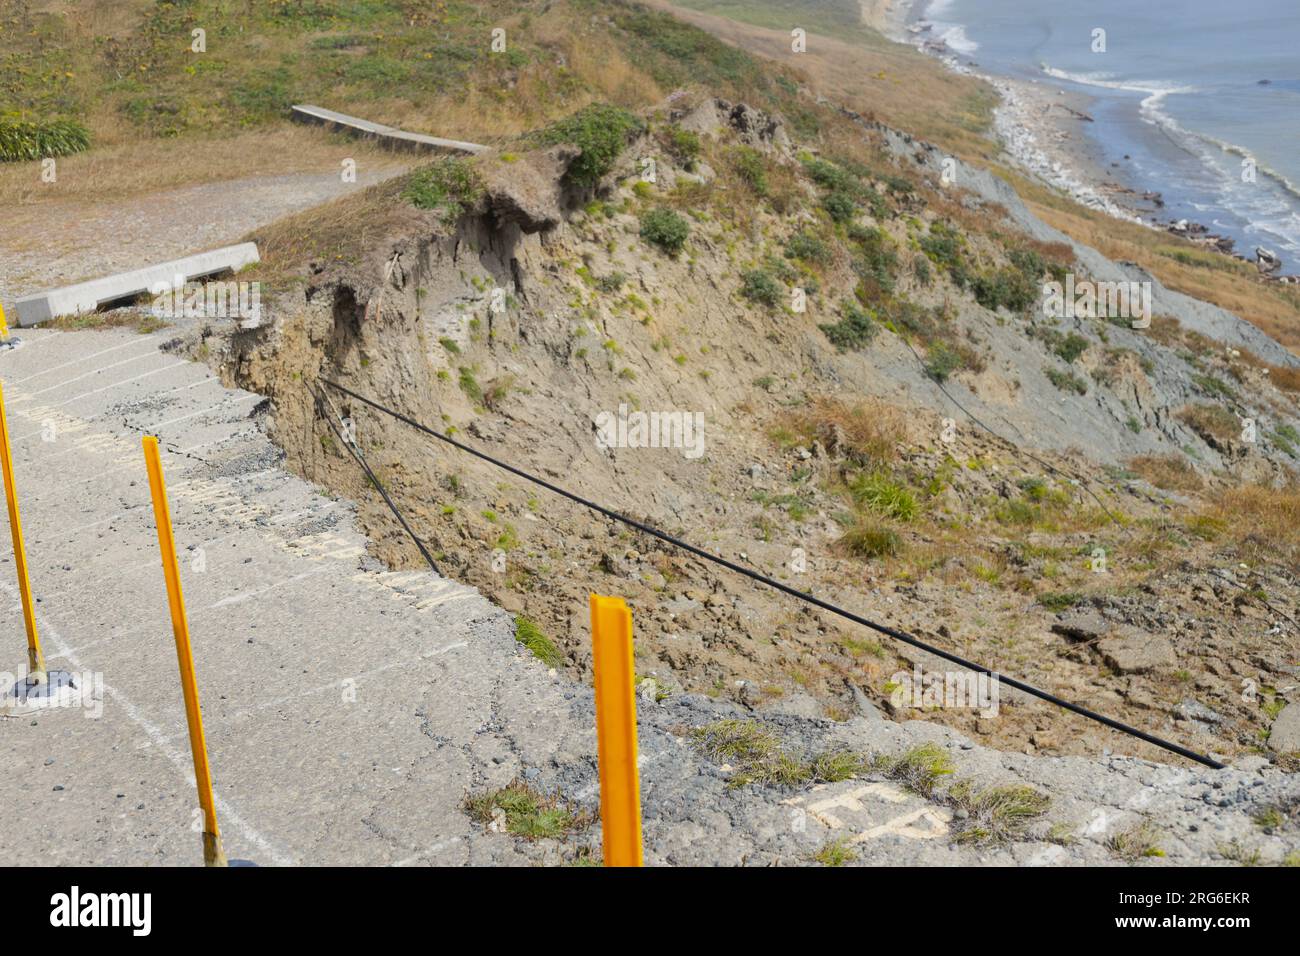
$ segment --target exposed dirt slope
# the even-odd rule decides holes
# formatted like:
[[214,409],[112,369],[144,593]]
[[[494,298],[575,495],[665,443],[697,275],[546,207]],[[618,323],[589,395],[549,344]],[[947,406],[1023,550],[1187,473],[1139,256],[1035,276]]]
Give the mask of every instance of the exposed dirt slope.
[[[413,567],[419,555],[315,415],[306,385],[328,376],[562,485],[941,645],[1200,749],[1236,754],[1262,745],[1296,675],[1296,561],[1294,395],[1269,383],[1291,357],[1237,318],[1156,289],[1161,314],[1147,331],[1104,320],[1046,320],[1012,293],[1068,269],[1082,277],[1119,268],[1090,251],[1057,242],[1024,211],[958,188],[940,186],[924,145],[846,120],[831,164],[766,114],[706,98],[678,98],[629,144],[595,188],[580,188],[567,174],[578,152],[564,147],[487,156],[475,170],[481,186],[458,220],[387,199],[387,230],[352,257],[308,264],[300,291],[280,302],[272,324],[248,333],[215,328],[199,348],[236,383],[272,397],[277,438],[303,476],[358,498],[380,558]],[[637,615],[638,671],[668,690],[699,690],[759,705],[844,718],[871,700],[885,707],[917,656],[584,513],[341,399],[371,462],[448,571],[540,623],[579,673],[587,668],[586,592],[625,594]],[[1017,749],[1058,753],[1158,751],[1008,693],[996,719],[946,707],[927,715]],[[602,448],[594,423],[620,408],[702,413],[705,454],[674,448]],[[642,238],[649,213],[669,206],[681,210],[691,232],[676,257]],[[698,155],[676,156],[681,130],[700,136]],[[638,183],[642,158],[654,155],[658,181]],[[794,287],[810,290],[807,312],[789,308]],[[834,210],[838,190],[854,196],[850,213]],[[1242,441],[1241,418],[1255,421],[1255,441]],[[954,397],[994,433],[955,409]]]

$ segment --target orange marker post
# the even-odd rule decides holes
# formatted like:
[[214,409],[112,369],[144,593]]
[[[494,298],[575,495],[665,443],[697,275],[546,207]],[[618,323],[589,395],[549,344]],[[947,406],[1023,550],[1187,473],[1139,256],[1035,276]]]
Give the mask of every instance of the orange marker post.
[[15,561],[28,646],[28,682],[34,684],[44,683],[47,679],[45,662],[40,644],[36,626],[14,476],[12,465],[10,441],[7,424],[7,415],[4,408],[3,389],[0,385],[0,455],[15,557]]
[[593,648],[593,662],[604,856],[604,866],[642,866],[642,841],[639,784],[631,612],[622,599],[591,594],[590,599]]
[[144,436],[143,445],[151,491],[176,646],[199,801],[204,817],[203,847],[205,866],[226,866],[227,862],[223,851],[215,812],[208,759],[200,709],[191,646],[180,581],[172,529],[157,441],[154,436]]

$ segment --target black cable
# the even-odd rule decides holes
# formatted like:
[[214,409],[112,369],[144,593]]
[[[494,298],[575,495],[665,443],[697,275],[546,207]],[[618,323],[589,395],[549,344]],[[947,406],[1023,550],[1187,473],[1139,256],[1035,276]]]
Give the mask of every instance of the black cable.
[[1171,752],[1215,769],[1223,769],[1224,765],[1211,758],[1098,713],[924,642],[900,630],[875,622],[719,556],[706,551],[648,525],[588,500],[464,444],[401,413],[386,407],[330,379],[320,379],[323,383],[373,408],[426,434],[587,508],[743,576],[853,622],[932,654],[969,670],[984,674],[1011,687]]
[[323,394],[318,395],[313,391],[313,395],[316,399],[317,408],[331,430],[343,445],[347,447],[379,493],[402,527],[410,537],[431,569],[437,574],[443,574],[421,540],[412,529],[392,500],[384,487],[372,470],[358,447],[341,433],[323,405]]

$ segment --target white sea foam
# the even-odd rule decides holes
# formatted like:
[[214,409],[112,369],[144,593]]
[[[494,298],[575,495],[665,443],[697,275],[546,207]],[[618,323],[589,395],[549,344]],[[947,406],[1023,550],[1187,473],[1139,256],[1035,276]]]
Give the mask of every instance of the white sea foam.
[[[1021,93],[1016,85],[982,73],[963,64],[953,55],[939,57],[954,72],[980,78],[994,87],[1000,93],[1000,105],[994,109],[994,130],[1015,163],[1049,184],[1062,190],[1083,205],[1102,211],[1114,217],[1141,224],[1141,219],[1111,200],[1076,170],[1052,155],[1038,140],[1032,115],[1034,108]],[[923,40],[911,39],[914,44],[923,45]]]
[[[1052,86],[1063,84],[1136,95],[1138,118],[1161,132],[1171,144],[1187,153],[1203,171],[1202,177],[1185,168],[1186,184],[1206,197],[1206,202],[1189,203],[1211,227],[1275,249],[1300,260],[1300,185],[1260,160],[1247,148],[1183,126],[1173,115],[1182,111],[1173,98],[1206,91],[1185,81],[1134,79],[1108,72],[1069,71],[1040,62],[1040,71]],[[1001,103],[994,111],[994,128],[1014,163],[1085,204],[1129,221],[1143,222],[1142,218],[1117,205],[1088,171],[1059,140],[1060,135],[1042,121],[1043,97],[1019,82],[988,76],[966,65],[970,53],[979,48],[953,16],[954,0],[933,0],[923,14],[931,29],[898,38],[924,48],[942,39],[950,52],[937,54],[953,71],[982,78],[1001,93]],[[1260,185],[1267,182],[1272,189],[1242,182],[1243,160],[1253,159]],[[1229,213],[1238,220],[1235,224],[1222,222],[1216,213]],[[1149,170],[1148,179],[1159,179],[1161,173]],[[1277,86],[1289,81],[1274,80]],[[1189,77],[1196,84],[1201,77]]]
[[938,38],[944,42],[951,50],[966,55],[972,54],[979,49],[979,44],[968,37],[963,26],[954,24],[935,23],[934,32]]

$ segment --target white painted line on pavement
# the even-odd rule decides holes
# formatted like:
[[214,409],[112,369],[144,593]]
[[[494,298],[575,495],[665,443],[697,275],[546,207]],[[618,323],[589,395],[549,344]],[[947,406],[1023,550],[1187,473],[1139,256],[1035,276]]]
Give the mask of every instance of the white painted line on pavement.
[[10,383],[12,385],[17,385],[57,370],[63,369],[118,350],[124,348],[160,337],[162,333],[156,333],[151,335],[142,336],[120,344],[80,358],[71,360],[34,373]]
[[44,393],[59,389],[80,380],[100,373],[104,371],[157,355],[158,351],[154,349],[148,352],[117,362],[97,368],[50,386],[20,395],[16,398],[14,402],[24,402]]

